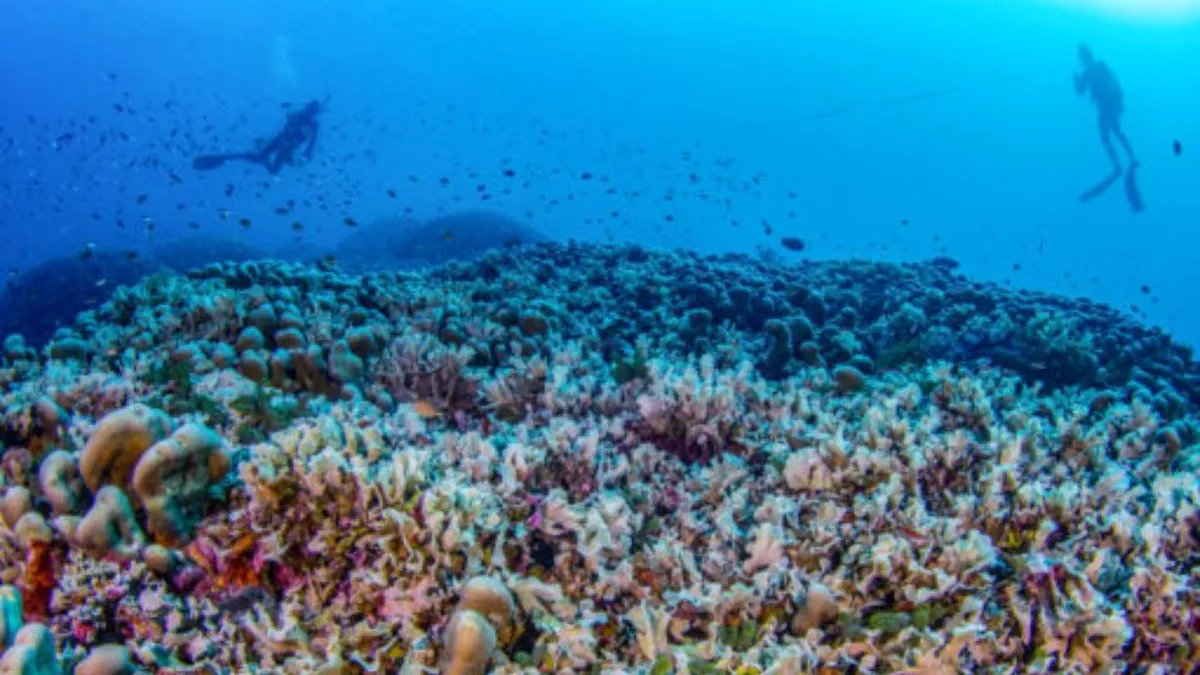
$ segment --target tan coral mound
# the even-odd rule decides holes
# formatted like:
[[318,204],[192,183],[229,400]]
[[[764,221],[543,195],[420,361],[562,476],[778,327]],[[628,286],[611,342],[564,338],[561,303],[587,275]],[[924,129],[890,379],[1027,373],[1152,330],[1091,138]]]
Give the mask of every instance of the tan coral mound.
[[100,489],[95,498],[92,507],[74,529],[74,543],[83,550],[97,557],[103,557],[111,553],[123,559],[130,559],[137,556],[145,542],[145,535],[137,522],[133,508],[125,493],[115,486],[107,485]]
[[171,421],[163,412],[141,404],[135,404],[109,414],[100,421],[80,455],[79,470],[89,489],[95,492],[104,485],[114,485],[128,493],[134,469],[141,457],[150,447],[170,434]]
[[138,461],[133,474],[132,487],[147,515],[147,530],[161,544],[178,545],[188,540],[194,527],[204,515],[209,489],[229,471],[229,462],[224,446],[224,440],[214,431],[198,424],[189,424],[180,428],[169,437],[152,445]]
[[443,675],[483,675],[488,661],[497,642],[495,629],[484,616],[474,611],[464,610],[455,613],[446,629],[446,642],[443,648],[443,663],[439,671]]

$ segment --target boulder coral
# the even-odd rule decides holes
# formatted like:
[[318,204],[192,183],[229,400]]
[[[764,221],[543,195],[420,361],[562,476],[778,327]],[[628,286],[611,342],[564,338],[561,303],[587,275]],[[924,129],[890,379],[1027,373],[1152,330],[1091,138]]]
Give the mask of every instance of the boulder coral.
[[159,544],[177,545],[187,542],[195,526],[203,516],[208,500],[210,488],[224,477],[231,466],[221,436],[209,428],[196,424],[187,424],[146,451],[136,466],[132,481],[133,489],[146,513],[148,531]]
[[457,611],[447,624],[440,675],[484,675],[486,666],[497,643],[496,630],[484,616],[474,611]]
[[474,577],[464,585],[457,611],[473,611],[486,618],[495,630],[497,643],[501,646],[509,645],[516,636],[519,626],[519,620],[517,604],[510,590],[497,578],[488,576]]
[[100,489],[91,508],[74,530],[73,542],[83,550],[97,557],[103,557],[111,554],[123,559],[135,558],[145,542],[145,536],[137,522],[133,508],[125,493],[117,486],[109,485]]
[[32,494],[28,488],[20,485],[15,485],[7,488],[0,502],[0,516],[10,528],[15,527],[20,518],[33,509]]
[[0,588],[0,650],[6,649],[11,646],[17,634],[23,626],[23,604],[21,592],[15,585],[5,585]]
[[89,653],[74,669],[74,675],[133,675],[137,672],[128,649],[120,645],[102,645],[92,649]]
[[18,631],[12,644],[0,658],[0,675],[62,675],[63,671],[56,652],[54,637],[48,627],[39,623],[26,625]]
[[52,452],[43,459],[38,470],[38,480],[43,498],[47,501],[54,515],[76,514],[82,506],[85,495],[85,486],[76,455],[60,449]]
[[102,418],[88,440],[80,456],[79,468],[85,483],[93,493],[105,485],[114,485],[128,493],[135,466],[149,447],[171,434],[171,422],[165,413],[140,403],[113,412]]

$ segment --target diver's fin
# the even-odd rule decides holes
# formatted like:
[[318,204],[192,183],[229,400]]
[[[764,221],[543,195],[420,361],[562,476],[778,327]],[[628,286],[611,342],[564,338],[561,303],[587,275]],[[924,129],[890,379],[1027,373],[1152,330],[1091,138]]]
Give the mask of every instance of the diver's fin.
[[1121,176],[1122,172],[1118,169],[1111,174],[1102,181],[1080,195],[1080,200],[1086,202],[1102,194],[1112,187]]
[[1124,185],[1127,198],[1134,213],[1139,213],[1145,211],[1145,204],[1142,198],[1139,187],[1136,181],[1136,174],[1139,164],[1135,162],[1130,167],[1125,175]]
[[213,170],[223,165],[231,157],[228,155],[201,155],[194,158],[193,163],[193,169],[201,171]]
[[255,153],[244,152],[240,153],[205,155],[196,156],[193,160],[193,168],[200,171],[212,170],[218,168],[228,161],[233,160],[242,160],[253,161],[256,157]]

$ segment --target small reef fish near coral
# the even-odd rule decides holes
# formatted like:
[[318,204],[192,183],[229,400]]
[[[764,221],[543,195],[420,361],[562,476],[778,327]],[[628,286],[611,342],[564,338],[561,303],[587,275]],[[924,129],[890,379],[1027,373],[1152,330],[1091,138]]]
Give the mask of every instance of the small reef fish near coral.
[[328,266],[256,261],[216,263],[123,286],[38,350],[14,334],[3,343],[0,636],[2,673],[447,673],[835,673],[1194,672],[1200,659],[1196,564],[1200,529],[1200,374],[1188,348],[1106,306],[972,281],[947,260],[907,264],[820,262],[781,266],[746,256],[658,252],[636,247],[542,242],[493,248],[472,261],[354,276]]

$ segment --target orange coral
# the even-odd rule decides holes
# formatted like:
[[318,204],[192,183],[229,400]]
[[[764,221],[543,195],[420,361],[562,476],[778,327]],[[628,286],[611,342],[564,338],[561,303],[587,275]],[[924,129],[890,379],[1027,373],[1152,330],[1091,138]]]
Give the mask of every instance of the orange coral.
[[218,548],[213,542],[203,537],[194,541],[184,549],[184,554],[210,578],[215,589],[235,591],[264,584],[262,576],[253,563],[256,539],[253,533],[244,535],[238,539],[227,549]]
[[28,620],[37,620],[49,617],[51,594],[58,583],[53,558],[53,552],[49,543],[32,540],[29,544],[24,575],[21,584],[25,615]]

